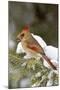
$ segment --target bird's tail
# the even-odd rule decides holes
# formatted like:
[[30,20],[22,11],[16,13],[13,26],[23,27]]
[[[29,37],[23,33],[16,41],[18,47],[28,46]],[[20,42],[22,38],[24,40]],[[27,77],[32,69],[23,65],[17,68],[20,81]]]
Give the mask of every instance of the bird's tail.
[[43,55],[42,58],[47,61],[48,64],[55,70],[57,70],[57,68],[51,61],[46,55]]

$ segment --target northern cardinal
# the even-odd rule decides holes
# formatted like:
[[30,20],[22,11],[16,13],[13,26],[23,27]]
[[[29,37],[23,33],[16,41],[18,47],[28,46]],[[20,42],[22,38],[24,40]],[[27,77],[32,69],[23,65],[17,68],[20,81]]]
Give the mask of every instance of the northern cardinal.
[[[47,47],[47,46],[46,42],[42,39],[43,38],[39,36],[32,33],[31,34],[37,41],[46,52],[45,47]],[[21,53],[25,53],[25,52],[22,46],[21,42],[20,41],[17,45],[16,53],[18,54]],[[26,56],[26,58],[27,58],[27,57]]]
[[29,27],[27,26],[25,26],[22,31],[22,32],[18,34],[17,38],[20,42],[21,41],[22,46],[26,53],[28,53],[34,55],[39,54],[40,55],[42,59],[46,60],[49,65],[55,70],[57,69],[55,65],[54,66],[50,59],[46,56],[43,49],[39,43],[37,41],[31,34],[29,30]]

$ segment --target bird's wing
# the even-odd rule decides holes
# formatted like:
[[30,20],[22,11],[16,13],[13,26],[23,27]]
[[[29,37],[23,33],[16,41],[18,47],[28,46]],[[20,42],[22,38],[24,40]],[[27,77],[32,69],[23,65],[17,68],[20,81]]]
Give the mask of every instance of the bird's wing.
[[32,50],[38,53],[44,54],[44,52],[41,46],[39,46],[33,43],[29,43],[28,41],[27,47]]

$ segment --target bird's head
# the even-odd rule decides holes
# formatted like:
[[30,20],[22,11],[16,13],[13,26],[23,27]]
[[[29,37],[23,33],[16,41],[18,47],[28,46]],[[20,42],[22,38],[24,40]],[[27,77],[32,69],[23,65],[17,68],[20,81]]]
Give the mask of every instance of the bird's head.
[[21,41],[24,37],[26,37],[29,32],[29,26],[25,26],[21,32],[17,35],[17,41]]

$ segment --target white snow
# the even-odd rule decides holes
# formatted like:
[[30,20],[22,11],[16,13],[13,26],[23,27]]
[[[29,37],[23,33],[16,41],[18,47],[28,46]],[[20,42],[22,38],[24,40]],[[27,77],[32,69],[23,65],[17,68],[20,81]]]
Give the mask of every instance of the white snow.
[[44,51],[46,55],[47,56],[51,59],[58,60],[58,48],[54,47],[49,45],[50,46],[46,46],[44,49]]
[[16,52],[17,54],[22,53],[24,53],[25,52],[21,44],[21,42],[19,42],[17,46]]
[[21,89],[23,87],[28,87],[30,83],[30,80],[27,78],[25,78],[20,81],[20,85]]
[[46,42],[39,36],[37,35],[32,34],[32,35],[38,42],[41,46],[43,48],[47,46]]

